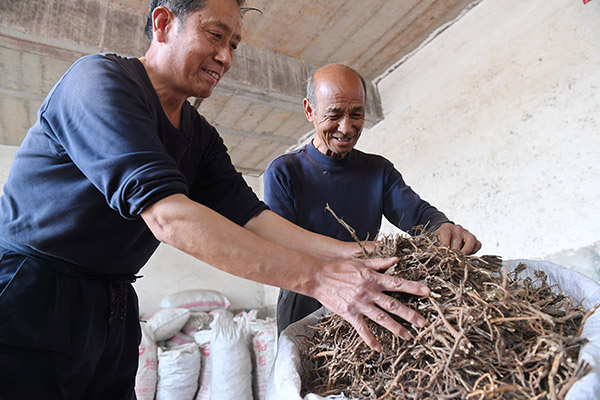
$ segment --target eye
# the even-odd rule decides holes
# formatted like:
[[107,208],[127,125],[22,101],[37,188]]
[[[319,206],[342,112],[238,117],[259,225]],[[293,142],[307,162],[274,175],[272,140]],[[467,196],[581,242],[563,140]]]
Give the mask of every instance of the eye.
[[236,50],[238,48],[238,44],[236,43],[231,43],[230,48],[231,46],[232,50]]
[[217,32],[211,32],[211,33],[215,38],[220,39],[221,39],[223,35],[221,33]]

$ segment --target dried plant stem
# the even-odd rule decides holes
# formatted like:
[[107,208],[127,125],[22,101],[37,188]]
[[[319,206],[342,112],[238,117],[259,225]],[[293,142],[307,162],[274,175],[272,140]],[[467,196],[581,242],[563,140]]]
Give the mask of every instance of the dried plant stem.
[[502,272],[500,258],[492,256],[467,256],[439,245],[431,233],[423,232],[411,237],[397,235],[377,237],[375,251],[368,253],[362,244],[363,257],[398,257],[401,262],[384,273],[423,283],[433,291],[430,297],[422,298],[403,293],[390,294],[420,313],[429,321],[423,329],[406,324],[413,335],[413,340],[403,341],[369,319],[366,324],[384,347],[381,353],[374,352],[367,347],[350,324],[337,315],[327,314],[313,328],[314,335],[305,338],[306,349],[302,354],[305,373],[303,377],[303,393],[314,393],[324,396],[341,392],[356,399],[516,399],[564,399],[570,387],[592,368],[586,363],[577,361],[579,349],[587,341],[580,337],[582,324],[600,305],[586,311],[548,283],[545,275],[537,270],[534,278],[519,278],[525,266],[519,266],[511,273]]
[[[325,210],[329,211],[333,216],[336,220],[339,223],[349,232],[354,240],[358,243],[360,247],[364,257],[366,258],[368,257],[368,253],[363,242],[361,242],[359,238],[356,235],[356,233],[354,229],[344,221],[336,215],[334,211],[330,208],[329,204],[326,204]],[[364,242],[366,243],[369,239],[367,237]]]

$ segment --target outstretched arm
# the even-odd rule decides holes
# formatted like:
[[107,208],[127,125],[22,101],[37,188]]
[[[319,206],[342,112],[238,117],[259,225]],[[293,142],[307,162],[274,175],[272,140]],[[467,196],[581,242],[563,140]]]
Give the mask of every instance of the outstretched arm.
[[411,334],[387,313],[394,314],[415,325],[422,326],[426,322],[419,314],[392,297],[385,295],[384,291],[404,292],[419,295],[429,295],[429,289],[421,284],[382,274],[376,271],[387,269],[396,262],[397,258],[361,260],[348,258],[358,247],[308,232],[265,210],[249,221],[245,227],[240,227],[219,214],[181,194],[175,194],[159,201],[142,212],[142,217],[156,238],[222,270],[244,278],[294,291],[316,298],[328,309],[338,314],[350,322],[371,348],[380,349],[380,345],[369,331],[363,318],[369,318],[398,335],[408,339]]
[[311,255],[324,260],[339,260],[348,259],[360,253],[360,248],[358,244],[354,242],[345,242],[326,236],[314,233],[302,228],[273,212],[269,210],[265,210],[250,220],[245,226],[250,231],[266,240],[287,248]]

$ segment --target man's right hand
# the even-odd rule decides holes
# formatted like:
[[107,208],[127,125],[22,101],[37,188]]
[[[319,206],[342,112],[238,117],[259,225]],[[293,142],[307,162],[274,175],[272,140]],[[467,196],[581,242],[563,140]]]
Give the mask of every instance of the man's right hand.
[[412,337],[409,331],[392,318],[391,313],[419,327],[423,327],[426,321],[420,314],[406,306],[396,299],[383,292],[403,292],[421,296],[428,296],[430,292],[428,287],[417,282],[405,280],[401,278],[383,274],[378,271],[384,271],[398,262],[398,258],[353,259],[336,262],[329,262],[319,270],[318,275],[315,279],[317,286],[311,296],[319,300],[328,310],[341,316],[352,325],[370,348],[377,351],[382,351],[381,345],[369,330],[364,318],[368,318],[402,338],[408,339]]
[[359,260],[351,256],[360,250],[357,244],[347,243],[309,232],[292,224],[271,212],[264,211],[252,219],[242,228],[210,209],[192,201],[182,194],[175,194],[161,200],[144,210],[141,215],[156,238],[230,274],[301,293],[317,299],[329,310],[338,314],[351,323],[370,348],[381,351],[381,346],[368,329],[364,319],[368,318],[407,340],[411,334],[389,315],[393,314],[417,326],[422,326],[426,322],[419,314],[388,295],[383,291],[402,292],[423,296],[429,295],[429,289],[425,285],[380,273],[398,262],[397,258]]

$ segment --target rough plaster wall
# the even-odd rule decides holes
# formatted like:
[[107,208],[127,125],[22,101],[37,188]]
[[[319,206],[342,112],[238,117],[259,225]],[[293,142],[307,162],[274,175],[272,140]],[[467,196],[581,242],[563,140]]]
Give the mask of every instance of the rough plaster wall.
[[600,198],[600,2],[594,1],[586,5],[574,0],[498,1],[484,0],[462,18],[388,75],[379,84],[385,117],[384,121],[363,134],[358,148],[384,155],[391,159],[407,181],[419,194],[477,235],[484,245],[479,254],[497,254],[505,258],[544,259],[577,269],[598,280],[600,268],[600,214],[597,209]]
[[46,95],[62,75],[69,68],[70,63],[49,57],[43,57],[37,54],[21,52],[11,49],[0,47],[0,98],[0,142],[16,146],[20,144],[23,136],[35,121],[37,117],[37,112]]
[[0,194],[4,193],[3,192],[3,186],[7,179],[12,161],[14,157],[14,154],[17,148],[16,146],[10,146],[0,145]]

